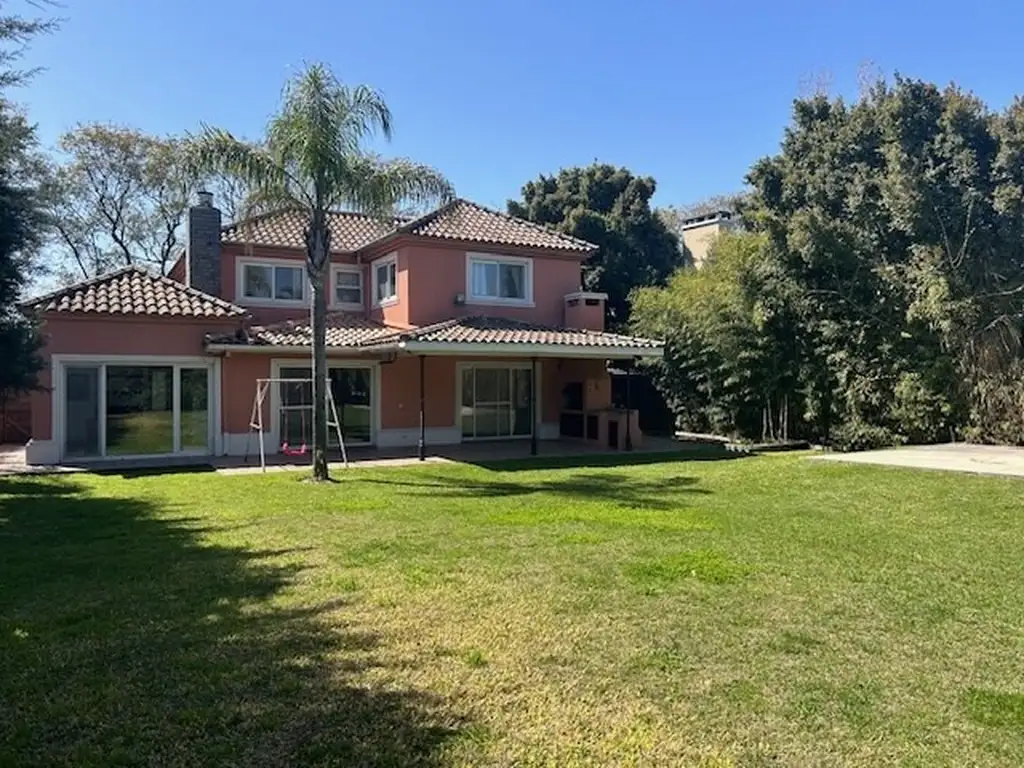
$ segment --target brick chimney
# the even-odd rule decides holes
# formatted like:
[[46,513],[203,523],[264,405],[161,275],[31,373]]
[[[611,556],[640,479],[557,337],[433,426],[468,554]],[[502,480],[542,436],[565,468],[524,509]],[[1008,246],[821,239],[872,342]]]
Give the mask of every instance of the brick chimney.
[[186,225],[185,284],[215,296],[221,296],[221,211],[213,205],[212,193],[205,191],[199,191],[197,203],[189,208]]
[[608,294],[579,291],[564,296],[564,326],[569,328],[604,331],[605,327],[605,306]]

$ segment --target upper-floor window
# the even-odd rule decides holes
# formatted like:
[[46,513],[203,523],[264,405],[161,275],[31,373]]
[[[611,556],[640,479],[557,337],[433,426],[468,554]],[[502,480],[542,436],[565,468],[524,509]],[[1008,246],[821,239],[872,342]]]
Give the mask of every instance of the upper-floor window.
[[476,303],[529,304],[533,301],[533,280],[532,259],[469,253],[467,257],[467,281],[469,288],[469,300]]
[[363,273],[362,268],[346,266],[333,268],[334,304],[344,306],[363,307]]
[[276,302],[301,303],[306,300],[306,276],[304,266],[293,262],[266,260],[253,260],[239,259],[238,264],[238,272],[239,284],[237,293],[240,299],[255,302],[278,303]]
[[397,254],[392,254],[376,261],[372,264],[374,291],[374,304],[379,306],[397,300]]

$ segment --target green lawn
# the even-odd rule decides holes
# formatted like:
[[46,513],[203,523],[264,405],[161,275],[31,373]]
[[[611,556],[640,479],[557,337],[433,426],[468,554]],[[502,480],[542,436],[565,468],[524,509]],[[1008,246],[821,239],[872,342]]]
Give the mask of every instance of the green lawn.
[[741,459],[554,468],[441,466],[341,472],[332,486],[305,485],[297,474],[0,478],[0,765],[656,765],[1024,765],[1024,481],[842,465],[778,456]]

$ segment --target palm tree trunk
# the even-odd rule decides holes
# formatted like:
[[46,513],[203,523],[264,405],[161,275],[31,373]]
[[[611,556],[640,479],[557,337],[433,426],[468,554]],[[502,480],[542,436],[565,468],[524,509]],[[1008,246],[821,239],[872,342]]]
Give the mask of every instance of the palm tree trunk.
[[313,296],[311,313],[312,335],[312,348],[313,436],[312,445],[313,479],[317,481],[325,481],[329,479],[327,459],[327,419],[326,394],[328,373],[326,351],[326,310],[325,277],[326,269],[322,269],[311,279]]
[[306,235],[307,249],[307,267],[312,290],[311,320],[312,332],[312,375],[313,417],[312,464],[314,481],[325,481],[329,479],[327,459],[327,414],[326,401],[328,381],[326,349],[326,279],[328,272],[328,261],[330,233],[325,221],[326,217],[321,211],[319,215],[315,214]]

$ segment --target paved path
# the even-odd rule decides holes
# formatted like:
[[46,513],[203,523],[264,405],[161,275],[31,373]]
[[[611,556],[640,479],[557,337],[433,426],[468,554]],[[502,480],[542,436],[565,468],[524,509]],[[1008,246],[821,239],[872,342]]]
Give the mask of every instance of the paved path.
[[851,453],[832,453],[815,456],[815,460],[850,462],[905,467],[1024,477],[1024,448],[966,444],[959,443],[922,446],[911,446]]

